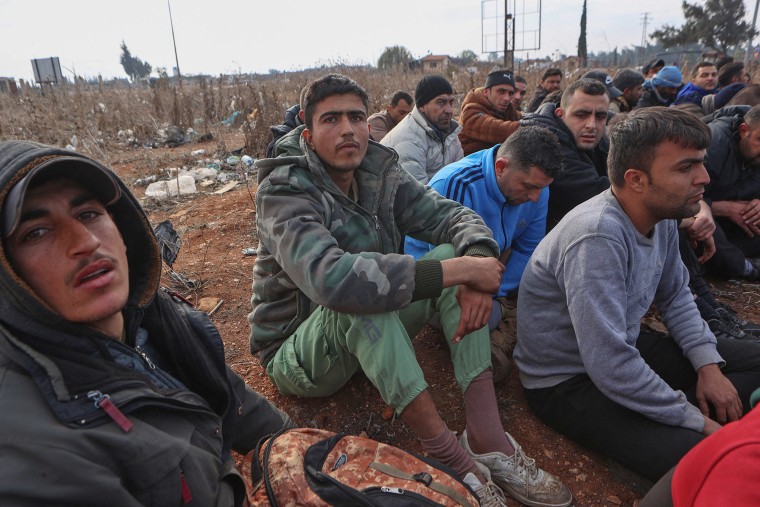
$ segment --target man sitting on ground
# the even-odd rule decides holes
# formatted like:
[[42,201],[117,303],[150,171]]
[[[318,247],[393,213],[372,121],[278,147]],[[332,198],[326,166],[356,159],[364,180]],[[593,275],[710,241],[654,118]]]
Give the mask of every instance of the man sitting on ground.
[[598,194],[610,186],[606,174],[606,163],[608,144],[605,136],[609,101],[609,93],[606,85],[596,79],[582,78],[570,84],[563,93],[559,108],[550,103],[545,104],[534,114],[528,114],[521,121],[521,125],[528,126],[533,125],[549,129],[557,135],[561,146],[564,163],[564,171],[559,177],[555,178],[550,187],[547,221],[547,230],[553,228],[565,214],[579,203]]
[[638,102],[642,95],[645,78],[639,71],[629,68],[625,68],[617,71],[613,80],[613,85],[618,89],[622,91],[622,95],[611,100],[609,109],[616,113],[625,112],[629,112],[637,106]]
[[[760,383],[760,343],[716,338],[700,316],[688,286],[689,277],[679,255],[677,220],[695,216],[709,178],[702,162],[711,136],[706,126],[690,113],[670,108],[645,108],[618,120],[610,128],[609,176],[612,188],[580,205],[568,214],[537,248],[522,277],[518,302],[518,340],[514,355],[529,405],[542,420],[569,438],[613,458],[651,481],[665,474],[692,446],[727,422],[738,419],[749,406],[749,395]],[[670,335],[640,330],[640,321],[654,302]]]
[[[545,234],[549,185],[562,170],[562,157],[556,135],[541,127],[522,127],[506,139],[504,143],[476,153],[444,168],[436,174],[430,182],[430,186],[444,196],[460,203],[479,214],[491,231],[501,251],[500,258],[506,265],[499,289],[494,298],[489,324],[491,335],[492,367],[495,382],[505,380],[511,366],[510,358],[515,342],[515,299],[520,278],[531,254]],[[418,259],[434,248],[428,243],[407,237],[404,251]]]
[[707,151],[706,166],[712,180],[705,190],[706,198],[710,201],[713,214],[718,224],[717,251],[711,262],[712,267],[724,276],[745,278],[752,281],[760,279],[760,171],[760,106],[732,106],[724,109],[708,124],[713,138]]
[[460,119],[462,126],[459,138],[465,155],[489,148],[502,142],[518,128],[521,115],[513,106],[512,101],[515,91],[515,82],[512,72],[508,70],[498,70],[487,74],[484,87],[472,89],[464,99]]
[[245,454],[255,448],[260,438],[291,425],[287,416],[245,385],[243,380],[225,365],[224,345],[208,316],[159,288],[162,257],[149,223],[137,200],[114,174],[96,161],[75,153],[30,142],[0,142],[0,199],[2,207],[2,248],[0,252],[0,380],[0,496],[4,505],[25,506],[54,505],[177,505],[190,502],[194,505],[242,506],[247,492],[230,450]]
[[522,112],[523,102],[526,94],[527,82],[523,76],[517,75],[515,77],[515,93],[512,98],[512,104],[516,111]]
[[385,135],[391,130],[407,115],[411,112],[414,103],[411,95],[403,91],[396,91],[393,95],[389,104],[385,110],[374,114],[368,118],[368,122],[371,126],[370,135],[374,141],[380,142]]
[[702,100],[704,96],[714,93],[717,85],[717,78],[718,72],[715,64],[705,61],[701,61],[694,65],[692,72],[692,80],[683,87],[678,93],[676,99],[673,104],[674,106],[682,104],[692,104],[697,106],[701,109]]
[[562,71],[558,68],[549,68],[544,71],[541,79],[527,108],[525,111],[531,113],[537,110],[544,100],[550,93],[561,89]]
[[382,139],[381,144],[393,149],[398,153],[400,165],[422,183],[427,183],[432,176],[444,166],[463,157],[462,147],[458,137],[462,127],[453,118],[453,108],[455,99],[451,85],[442,75],[427,75],[418,82],[415,92],[415,106],[410,114],[400,121],[398,125]]
[[[256,197],[260,250],[254,270],[251,322],[251,349],[258,355],[272,381],[283,394],[310,397],[328,396],[340,389],[357,371],[363,371],[382,397],[419,438],[426,453],[450,467],[472,487],[483,505],[506,505],[502,492],[489,479],[520,501],[535,505],[570,505],[571,493],[553,476],[537,468],[514,439],[502,430],[491,371],[488,323],[493,293],[497,290],[505,267],[497,259],[499,250],[487,227],[474,212],[441,196],[400,168],[395,151],[368,141],[367,92],[346,76],[330,74],[310,83],[304,93],[305,123],[301,145],[304,156],[259,160],[259,186]],[[455,377],[463,393],[466,424],[460,443],[438,413],[410,341],[436,312],[440,315],[445,340],[451,351]],[[421,260],[398,254],[405,234],[440,246]]]
[[643,84],[642,93],[636,108],[650,107],[655,106],[670,106],[674,101],[682,84],[683,77],[679,68],[674,66],[665,66],[655,76],[648,80]]

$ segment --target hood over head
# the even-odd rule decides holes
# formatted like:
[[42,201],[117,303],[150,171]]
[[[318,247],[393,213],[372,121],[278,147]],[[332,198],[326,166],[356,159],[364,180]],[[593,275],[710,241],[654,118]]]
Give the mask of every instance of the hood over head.
[[130,289],[127,306],[142,307],[148,304],[155,295],[160,281],[161,267],[160,252],[149,222],[139,203],[126,186],[112,171],[93,159],[77,153],[46,145],[24,141],[9,141],[0,143],[0,204],[3,212],[2,223],[3,246],[0,250],[0,288],[4,296],[0,299],[0,322],[28,332],[39,331],[51,327],[70,335],[92,335],[93,329],[87,326],[67,321],[51,310],[19,276],[12,266],[6,252],[5,237],[15,229],[27,187],[33,180],[63,177],[79,182],[93,192],[106,206],[119,230],[127,248]]

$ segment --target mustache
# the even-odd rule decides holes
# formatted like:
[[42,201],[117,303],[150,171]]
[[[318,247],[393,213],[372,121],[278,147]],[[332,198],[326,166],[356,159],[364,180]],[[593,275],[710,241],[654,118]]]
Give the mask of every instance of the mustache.
[[87,266],[95,262],[102,260],[108,260],[115,268],[118,263],[117,259],[111,256],[100,253],[96,253],[85,259],[78,261],[76,266],[65,276],[64,280],[67,285],[72,284],[79,272]]

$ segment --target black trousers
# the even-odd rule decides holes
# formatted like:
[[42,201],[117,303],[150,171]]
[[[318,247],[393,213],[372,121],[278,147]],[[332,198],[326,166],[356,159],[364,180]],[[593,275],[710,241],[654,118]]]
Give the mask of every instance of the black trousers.
[[760,237],[750,237],[738,226],[729,219],[723,218],[716,218],[717,227],[714,236],[716,247],[716,253],[707,263],[717,274],[729,277],[739,277],[743,275],[746,257],[760,257]]
[[[650,480],[656,481],[677,463],[684,454],[705,437],[700,432],[656,422],[609,399],[595,385],[586,374],[576,376],[550,388],[524,390],[529,405],[541,420],[560,433],[583,445],[611,458]],[[691,403],[696,406],[696,372],[670,336],[652,331],[644,331],[638,338],[637,347],[645,361],[666,382],[674,389],[683,391]],[[745,412],[749,410],[749,396],[760,384],[760,343],[718,338],[717,350],[726,362],[722,371],[738,390]]]

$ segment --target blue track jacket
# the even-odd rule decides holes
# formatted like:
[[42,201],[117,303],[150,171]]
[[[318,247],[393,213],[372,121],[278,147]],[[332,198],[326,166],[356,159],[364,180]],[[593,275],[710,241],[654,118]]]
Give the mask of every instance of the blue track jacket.
[[[466,206],[480,215],[490,229],[502,252],[510,246],[513,250],[506,265],[506,269],[497,296],[504,296],[517,290],[524,269],[532,253],[545,234],[549,192],[549,188],[543,188],[537,203],[529,202],[515,206],[509,205],[498,187],[494,167],[495,154],[501,145],[497,145],[492,148],[476,152],[458,161],[446,166],[433,176],[428,184],[442,195]],[[405,243],[405,253],[414,256],[417,260],[434,247],[430,244],[407,237]]]

